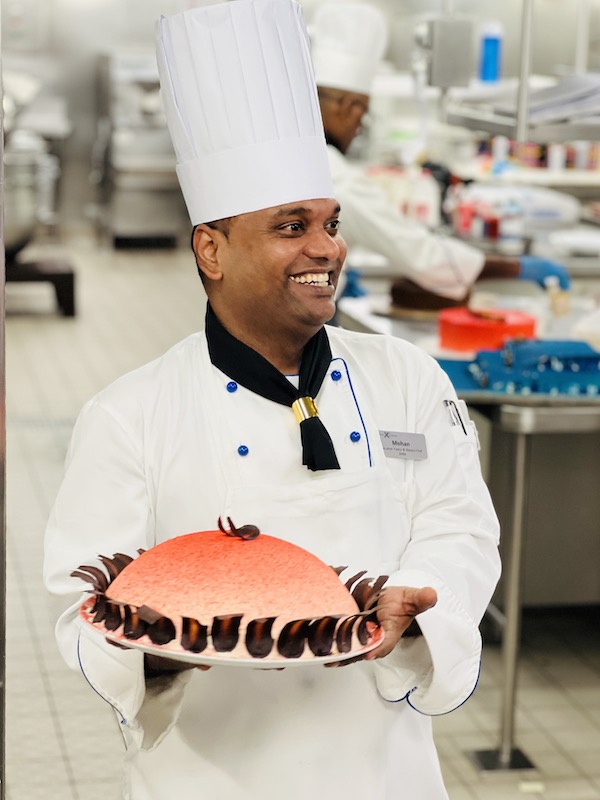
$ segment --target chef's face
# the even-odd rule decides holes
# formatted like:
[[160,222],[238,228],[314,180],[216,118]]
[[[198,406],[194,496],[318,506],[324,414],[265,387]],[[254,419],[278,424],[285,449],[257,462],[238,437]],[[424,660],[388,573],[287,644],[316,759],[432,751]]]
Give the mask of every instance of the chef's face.
[[333,198],[297,202],[240,215],[231,219],[228,234],[219,240],[218,254],[219,268],[216,279],[207,281],[207,291],[217,314],[233,334],[240,330],[250,330],[259,336],[310,337],[335,314],[334,294],[346,254],[346,245],[339,233],[339,205]]
[[325,130],[330,138],[343,153],[347,152],[352,142],[360,131],[369,108],[369,95],[350,92],[329,88],[319,87],[319,97]]

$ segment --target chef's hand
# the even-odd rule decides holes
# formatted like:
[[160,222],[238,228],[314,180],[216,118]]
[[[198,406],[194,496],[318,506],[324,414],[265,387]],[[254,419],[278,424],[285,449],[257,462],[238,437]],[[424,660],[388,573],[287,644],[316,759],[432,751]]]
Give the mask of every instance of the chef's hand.
[[160,657],[152,654],[144,653],[144,670],[146,678],[150,678],[174,675],[179,672],[185,671],[196,667],[204,672],[212,667],[205,665],[197,665],[179,661],[179,660]]
[[373,660],[387,656],[394,648],[408,629],[415,621],[416,616],[434,606],[437,602],[437,593],[432,587],[417,588],[409,587],[388,587],[381,591],[377,604],[377,618],[384,632],[385,636],[381,645],[366,654],[365,660]]
[[341,667],[364,660],[374,660],[388,655],[398,643],[402,635],[418,635],[420,631],[416,619],[417,615],[434,606],[437,601],[437,593],[432,587],[419,588],[407,587],[387,587],[380,593],[377,603],[377,619],[384,632],[384,639],[382,644],[365,654],[341,661],[334,662],[324,665],[328,667]]
[[549,277],[554,277],[558,278],[560,288],[564,290],[568,290],[570,286],[570,277],[565,267],[548,259],[530,255],[524,255],[519,258],[520,265],[519,278],[524,280],[528,280],[537,283],[545,289],[545,280]]

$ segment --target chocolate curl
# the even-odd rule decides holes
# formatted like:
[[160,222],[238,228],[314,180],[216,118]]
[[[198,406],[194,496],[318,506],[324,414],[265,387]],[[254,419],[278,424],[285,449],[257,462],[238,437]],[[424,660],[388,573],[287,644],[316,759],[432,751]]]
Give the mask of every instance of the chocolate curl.
[[238,643],[240,623],[243,615],[224,615],[214,617],[211,632],[213,646],[217,652],[229,652],[233,650]]
[[164,616],[161,613],[144,604],[138,608],[138,613],[141,619],[150,624],[154,624]]
[[221,517],[218,517],[218,526],[220,530],[228,536],[237,537],[243,540],[254,540],[259,536],[260,532],[259,528],[257,526],[249,524],[243,526],[237,529],[229,516],[227,520],[230,526],[230,530],[225,529],[222,522]]
[[109,601],[106,602],[104,617],[103,620],[106,630],[111,631],[117,630],[121,625],[123,621],[123,617],[120,605]]
[[327,656],[331,654],[333,646],[336,628],[340,615],[336,616],[330,616],[317,619],[311,622],[309,627],[307,639],[310,649],[315,656]]
[[253,619],[247,626],[245,641],[246,647],[251,656],[257,658],[263,658],[269,655],[272,650],[274,644],[274,640],[271,634],[272,627],[276,617]]
[[355,582],[359,579],[366,574],[366,570],[362,570],[348,579],[345,584],[346,588],[350,591]]
[[361,611],[366,610],[376,602],[382,587],[388,579],[388,576],[380,576],[373,582],[373,578],[366,578],[359,582],[355,588],[351,592]]
[[92,584],[93,588],[96,593],[104,593],[108,587],[109,583],[107,576],[99,567],[82,565],[77,569],[70,573],[70,577],[78,577]]
[[280,632],[277,644],[277,650],[284,658],[298,658],[304,653],[305,643],[311,621],[310,619],[302,619],[288,622]]
[[96,599],[92,611],[95,615],[92,620],[93,624],[98,624],[104,621],[106,613],[107,602],[106,598],[104,594],[99,594]]
[[147,631],[147,635],[154,644],[159,645],[165,645],[174,639],[176,634],[175,626],[172,620],[162,615],[157,621],[149,625]]
[[127,639],[136,640],[140,638],[147,633],[148,625],[140,616],[137,608],[127,605],[124,608],[124,627],[123,634]]
[[133,558],[127,555],[120,553],[114,554],[112,559],[106,556],[101,555],[97,556],[107,569],[109,574],[110,581],[114,580],[127,565],[133,561]]
[[202,624],[196,619],[187,617],[182,617],[182,629],[181,644],[184,649],[196,653],[200,653],[206,648],[208,639],[208,630],[207,626]]
[[339,653],[349,653],[352,649],[352,639],[354,624],[359,617],[357,614],[343,619],[336,632],[336,645]]

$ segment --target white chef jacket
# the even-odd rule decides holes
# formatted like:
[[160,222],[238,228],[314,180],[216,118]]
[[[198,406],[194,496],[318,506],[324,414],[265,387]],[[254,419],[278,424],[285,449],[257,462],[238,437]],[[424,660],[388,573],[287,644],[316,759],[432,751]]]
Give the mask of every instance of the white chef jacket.
[[352,162],[331,144],[327,148],[336,199],[340,204],[341,232],[349,247],[360,246],[385,257],[397,275],[409,278],[431,292],[456,299],[463,298],[481,272],[485,259],[483,252],[455,239],[437,235],[416,221],[404,216],[399,208],[394,207],[384,190],[373,180],[368,177],[360,166]]
[[[432,735],[430,715],[448,713],[468,699],[478,680],[481,650],[478,626],[499,577],[498,522],[480,473],[474,429],[464,413],[461,425],[448,412],[443,400],[457,400],[447,376],[427,354],[398,339],[328,328],[333,360],[315,402],[336,449],[341,470],[312,472],[302,466],[299,429],[291,410],[241,388],[211,364],[204,332],[192,335],[153,362],[117,380],[85,406],[75,426],[64,478],[46,532],[45,581],[50,592],[71,597],[73,604],[57,623],[57,640],[67,664],[82,671],[94,689],[115,708],[127,742],[125,795],[132,800],[169,800],[174,797],[210,800],[304,800],[312,798],[441,800],[446,797]],[[76,617],[84,582],[68,575],[77,566],[97,563],[97,554],[135,553],[173,536],[215,527],[220,515],[303,546],[333,566],[347,566],[349,575],[366,568],[370,576],[389,575],[388,585],[431,586],[438,592],[438,604],[418,617],[423,637],[402,639],[388,658],[331,669],[318,665],[295,665],[280,671],[226,666],[144,681],[142,652],[115,648]],[[389,432],[406,434],[416,457],[387,457],[382,443]]]

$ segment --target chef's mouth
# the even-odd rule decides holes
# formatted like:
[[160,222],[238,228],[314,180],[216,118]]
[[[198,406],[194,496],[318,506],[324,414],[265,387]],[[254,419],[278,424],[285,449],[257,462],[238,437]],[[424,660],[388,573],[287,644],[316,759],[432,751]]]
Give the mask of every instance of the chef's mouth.
[[290,280],[301,285],[320,286],[324,287],[331,285],[330,277],[330,273],[311,273],[307,272],[299,275],[290,276]]

